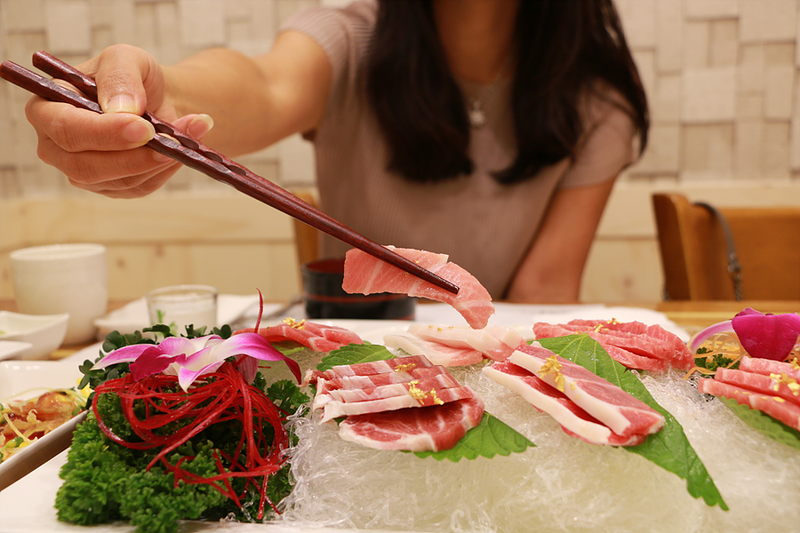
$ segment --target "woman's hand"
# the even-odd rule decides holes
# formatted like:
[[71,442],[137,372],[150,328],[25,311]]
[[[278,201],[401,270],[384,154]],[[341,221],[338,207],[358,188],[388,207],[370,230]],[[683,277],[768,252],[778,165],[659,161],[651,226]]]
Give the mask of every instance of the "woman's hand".
[[144,146],[155,134],[154,127],[140,116],[146,109],[199,140],[207,133],[213,124],[207,115],[191,114],[178,118],[175,108],[165,99],[165,81],[162,69],[151,55],[140,49],[124,45],[117,45],[109,48],[96,57],[76,68],[95,79],[98,86],[98,102],[104,111],[103,115],[76,108],[69,104],[50,102],[37,97],[31,98],[26,107],[26,116],[38,133],[38,155],[45,162],[63,171],[74,186],[112,197],[130,198],[144,196],[160,188],[179,168],[178,163]]

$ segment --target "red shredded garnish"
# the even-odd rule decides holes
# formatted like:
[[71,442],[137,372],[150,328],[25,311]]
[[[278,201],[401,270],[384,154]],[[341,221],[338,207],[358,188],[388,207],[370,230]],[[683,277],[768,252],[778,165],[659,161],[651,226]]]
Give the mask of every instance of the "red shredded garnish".
[[[130,373],[120,378],[104,382],[95,389],[95,399],[92,406],[99,428],[114,442],[132,449],[143,450],[161,447],[160,451],[147,466],[147,470],[159,462],[174,475],[175,487],[181,481],[191,484],[209,484],[241,507],[240,499],[251,484],[255,485],[260,495],[258,518],[262,519],[266,500],[278,512],[266,494],[268,477],[278,471],[286,460],[284,452],[289,447],[289,437],[283,425],[284,419],[278,409],[263,391],[247,383],[233,363],[226,362],[216,372],[205,375],[186,392],[180,389],[176,376],[154,375],[135,381]],[[220,474],[209,477],[203,477],[187,471],[180,465],[194,457],[184,456],[174,464],[170,464],[166,456],[209,426],[238,419],[244,426],[233,456],[216,449],[214,455]],[[101,418],[97,406],[98,397],[111,392],[119,396],[123,413],[141,442],[129,442],[114,434]],[[187,424],[170,435],[156,435],[155,430],[177,421],[183,421]],[[247,478],[242,495],[236,495],[229,480],[235,477]],[[263,430],[267,424],[274,429],[274,440],[268,443]],[[141,420],[134,413],[134,405],[144,406],[145,414]]]

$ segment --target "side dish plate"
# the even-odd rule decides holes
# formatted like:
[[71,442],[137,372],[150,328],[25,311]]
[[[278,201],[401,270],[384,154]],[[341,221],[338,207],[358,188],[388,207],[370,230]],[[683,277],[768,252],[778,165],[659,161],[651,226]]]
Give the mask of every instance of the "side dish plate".
[[[95,359],[99,353],[100,343],[88,347],[61,361],[0,361],[0,403],[13,398],[29,399],[53,389],[64,389],[76,386],[81,378],[78,366],[85,359]],[[40,439],[20,450],[0,464],[0,490],[4,489],[68,447],[75,427],[85,417],[84,412],[63,424]]]

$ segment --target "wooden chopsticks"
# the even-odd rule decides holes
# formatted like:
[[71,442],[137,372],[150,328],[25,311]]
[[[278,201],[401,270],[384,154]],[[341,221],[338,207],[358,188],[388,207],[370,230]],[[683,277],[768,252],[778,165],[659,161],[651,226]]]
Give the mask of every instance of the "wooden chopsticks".
[[[458,293],[459,287],[387,248],[363,236],[320,211],[268,180],[259,176],[216,151],[177,130],[169,124],[146,112],[142,116],[154,125],[157,135],[148,143],[148,147],[212,178],[232,186],[241,192],[373,256],[454,294]],[[69,82],[90,98],[84,97],[56,83],[10,61],[4,61],[0,66],[0,77],[44,99],[66,103],[102,114],[97,101],[97,90],[94,80],[46,52],[37,52],[33,57],[33,64],[54,78]]]

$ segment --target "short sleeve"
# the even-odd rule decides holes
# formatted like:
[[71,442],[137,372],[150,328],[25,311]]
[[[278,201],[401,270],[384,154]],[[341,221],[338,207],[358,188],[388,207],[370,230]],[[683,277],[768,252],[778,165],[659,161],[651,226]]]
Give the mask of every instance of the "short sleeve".
[[358,0],[342,8],[315,7],[300,11],[291,17],[281,26],[280,31],[295,31],[305,34],[320,45],[331,62],[333,80],[331,97],[347,95],[347,88],[355,86],[358,73],[358,67],[366,55],[377,15],[378,6],[376,0]]
[[613,97],[607,98],[594,97],[589,105],[590,128],[581,143],[575,160],[568,169],[559,184],[560,188],[572,188],[599,184],[615,177],[624,169],[636,160],[638,151],[636,147],[636,128],[632,118],[623,108],[624,104],[615,102]]

